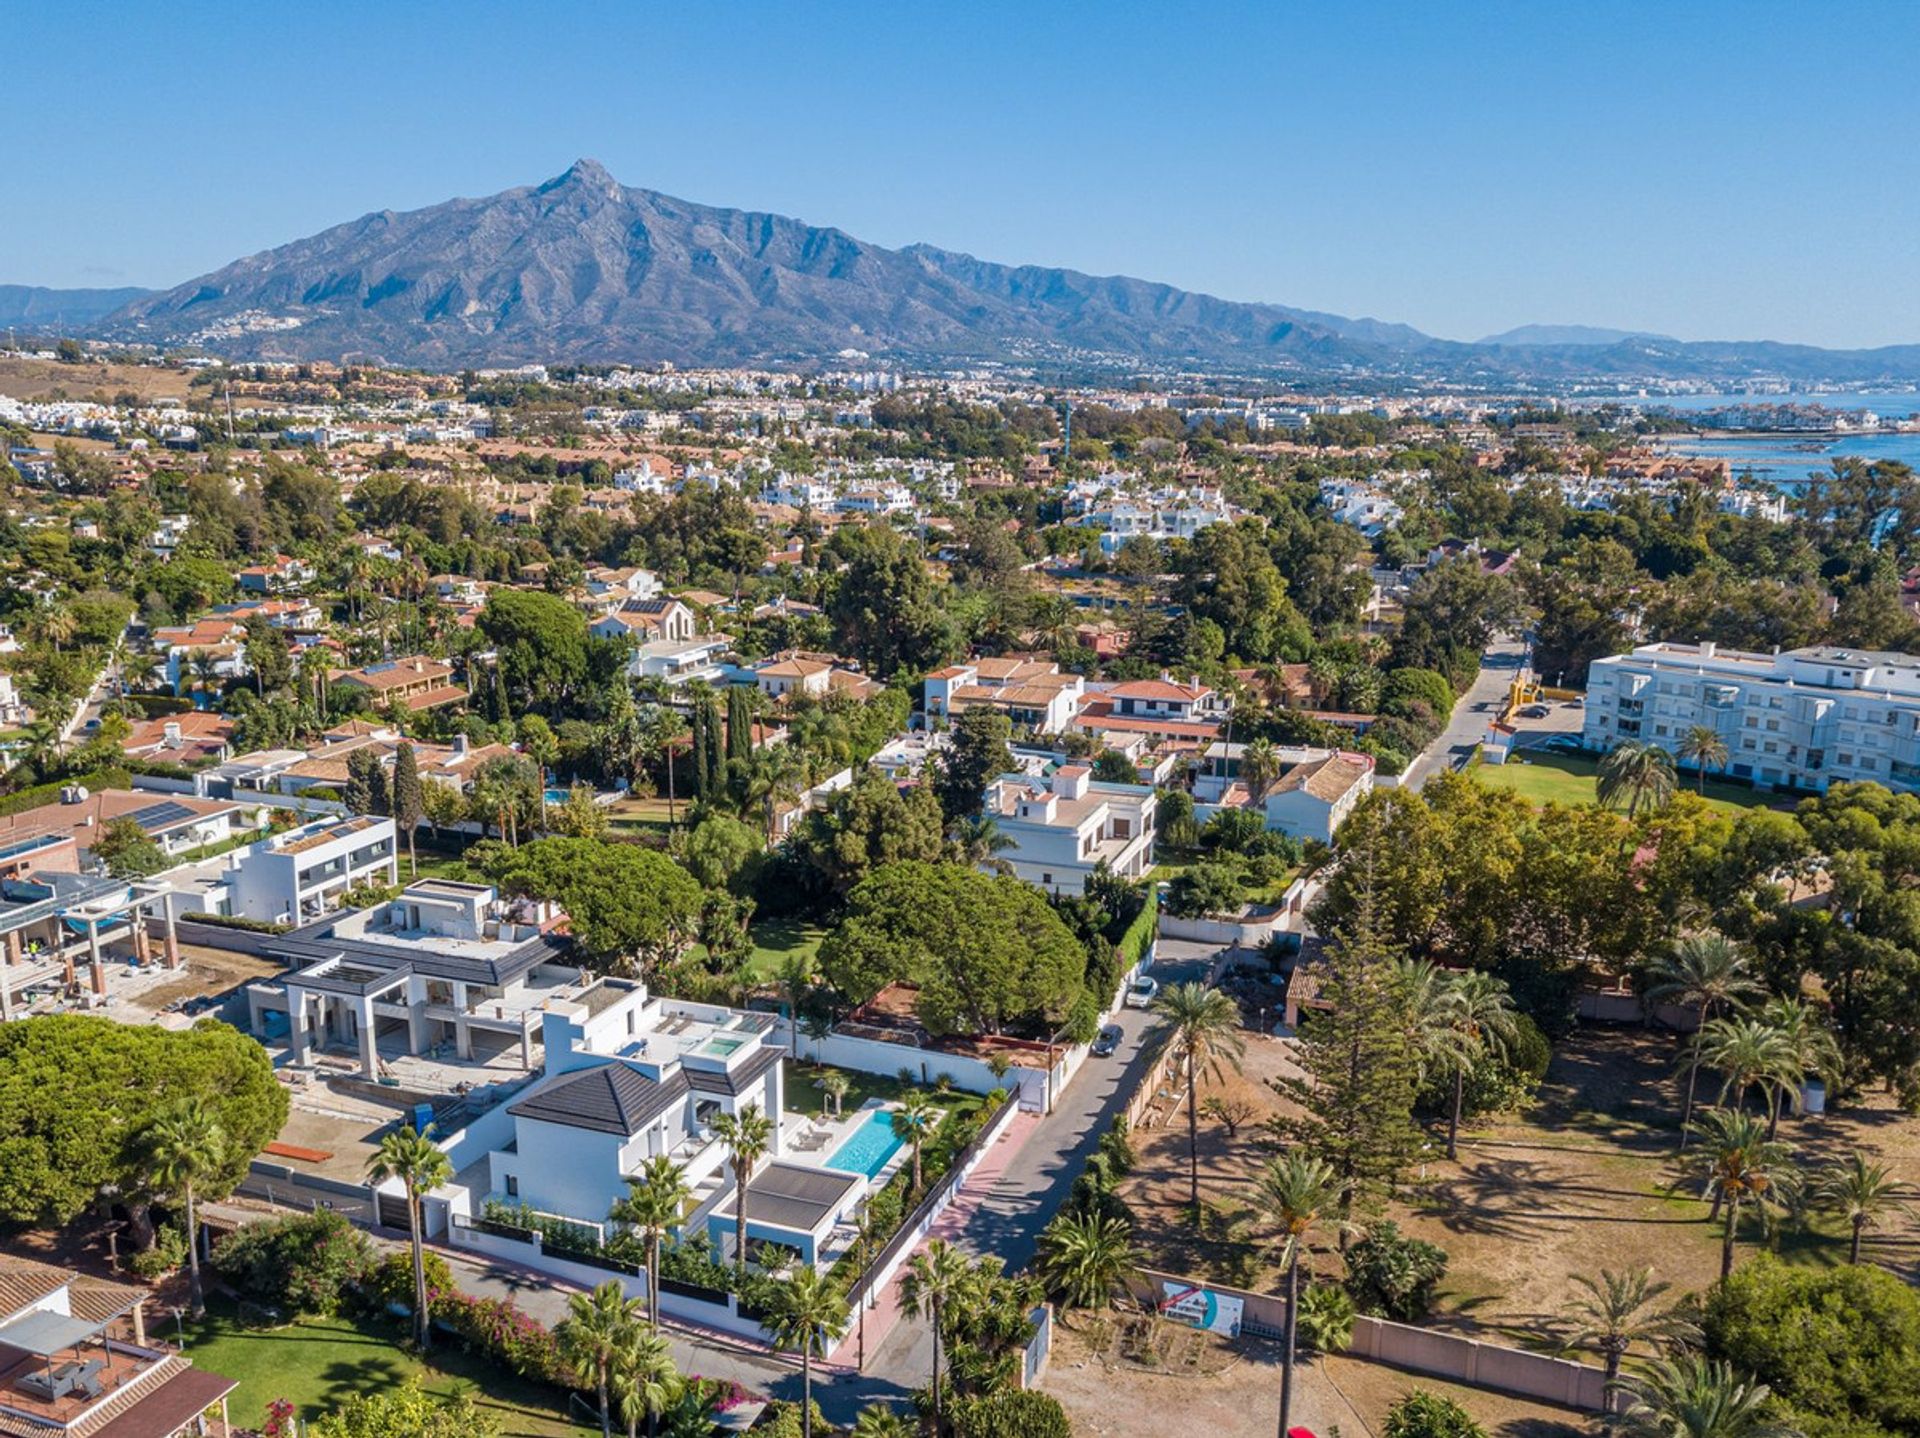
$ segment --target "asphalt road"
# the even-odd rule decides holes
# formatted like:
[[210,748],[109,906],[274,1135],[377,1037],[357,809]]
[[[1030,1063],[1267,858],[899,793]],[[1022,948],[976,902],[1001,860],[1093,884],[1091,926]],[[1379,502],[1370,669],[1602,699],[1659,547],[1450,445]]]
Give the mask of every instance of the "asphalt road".
[[1458,701],[1445,729],[1410,763],[1400,787],[1417,791],[1435,771],[1462,767],[1484,735],[1487,724],[1501,713],[1509,687],[1526,653],[1524,640],[1516,638],[1498,640],[1484,653],[1481,670],[1473,685]]

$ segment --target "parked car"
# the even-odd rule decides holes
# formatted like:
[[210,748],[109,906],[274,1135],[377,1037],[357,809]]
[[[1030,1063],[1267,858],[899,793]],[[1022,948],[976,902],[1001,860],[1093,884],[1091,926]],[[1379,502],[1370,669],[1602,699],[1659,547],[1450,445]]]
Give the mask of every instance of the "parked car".
[[1152,1004],[1159,992],[1159,984],[1151,978],[1143,975],[1137,978],[1129,985],[1124,998],[1124,1005],[1129,1007],[1146,1008]]
[[1567,707],[1579,709],[1584,707],[1584,698],[1577,696],[1566,701]]
[[1107,1057],[1114,1053],[1123,1036],[1122,1030],[1116,1025],[1107,1025],[1101,1029],[1091,1047],[1091,1053],[1098,1057]]
[[1557,734],[1542,742],[1540,747],[1547,750],[1562,751],[1579,751],[1583,746],[1582,741],[1579,736],[1568,734]]
[[1547,706],[1536,704],[1523,708],[1520,712],[1522,717],[1532,719],[1539,719],[1548,717],[1549,711]]

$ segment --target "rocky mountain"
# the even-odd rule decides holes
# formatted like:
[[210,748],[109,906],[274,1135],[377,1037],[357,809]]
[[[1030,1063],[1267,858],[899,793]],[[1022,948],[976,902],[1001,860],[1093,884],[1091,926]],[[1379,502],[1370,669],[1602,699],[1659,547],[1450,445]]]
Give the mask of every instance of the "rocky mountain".
[[1766,376],[1854,383],[1920,376],[1920,348],[1838,353],[1791,346],[1689,345],[1645,335],[1520,331],[1477,346],[1436,340],[1406,326],[1214,297],[1133,278],[1092,276],[1067,269],[1002,265],[923,245],[892,250],[783,216],[699,205],[619,183],[599,164],[585,159],[547,183],[400,213],[385,210],[237,262],[173,289],[132,300],[95,327],[106,337],[200,344],[242,358],[358,358],[441,367],[548,362],[782,363],[827,358],[851,349],[895,365],[1019,357],[1064,366],[1170,366],[1315,377],[1394,376],[1486,382],[1656,376],[1723,382]]
[[64,328],[85,328],[152,292],[138,287],[95,289],[61,289],[16,285],[0,285],[0,326],[21,328],[42,332]]

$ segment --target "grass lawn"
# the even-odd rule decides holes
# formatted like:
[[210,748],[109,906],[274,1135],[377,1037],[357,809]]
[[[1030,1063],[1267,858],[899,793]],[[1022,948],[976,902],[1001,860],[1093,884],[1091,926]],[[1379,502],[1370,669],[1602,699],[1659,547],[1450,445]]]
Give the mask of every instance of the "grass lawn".
[[825,928],[788,919],[768,919],[751,925],[753,949],[741,973],[748,982],[763,982],[774,977],[788,958],[798,955],[811,959],[817,952],[827,932]]
[[[829,1103],[826,1094],[815,1085],[815,1080],[826,1068],[808,1062],[789,1059],[785,1061],[785,1107],[790,1111],[816,1117],[829,1111]],[[923,1086],[902,1084],[897,1078],[840,1070],[849,1079],[849,1087],[842,1100],[843,1110],[850,1114],[871,1098],[895,1102],[911,1088]],[[981,1096],[954,1089],[944,1093],[929,1086],[922,1089],[938,1107],[949,1112],[963,1112],[978,1108],[982,1102]]]
[[[617,800],[607,808],[610,827],[619,830],[656,832],[665,834],[669,827],[669,801],[662,797],[630,797]],[[685,823],[686,803],[684,799],[673,806],[681,821]]]
[[187,1327],[186,1355],[198,1366],[236,1380],[239,1386],[230,1399],[230,1413],[236,1426],[254,1427],[263,1421],[267,1403],[282,1397],[294,1402],[302,1418],[318,1418],[353,1394],[390,1388],[410,1376],[418,1376],[428,1391],[446,1395],[465,1388],[497,1419],[508,1438],[576,1438],[594,1431],[568,1421],[563,1414],[564,1395],[527,1383],[486,1362],[458,1350],[444,1334],[427,1363],[398,1347],[398,1327],[368,1319],[306,1319],[280,1329],[253,1329],[238,1323],[231,1300],[213,1299],[206,1321]]
[[[1522,750],[1504,765],[1475,764],[1468,770],[1479,783],[1516,792],[1536,805],[1552,802],[1573,806],[1595,802],[1597,761],[1592,755]],[[1707,806],[1726,813],[1760,806],[1791,807],[1795,799],[1709,779],[1704,789]],[[1690,793],[1700,792],[1696,777],[1684,773],[1678,776],[1679,787]]]

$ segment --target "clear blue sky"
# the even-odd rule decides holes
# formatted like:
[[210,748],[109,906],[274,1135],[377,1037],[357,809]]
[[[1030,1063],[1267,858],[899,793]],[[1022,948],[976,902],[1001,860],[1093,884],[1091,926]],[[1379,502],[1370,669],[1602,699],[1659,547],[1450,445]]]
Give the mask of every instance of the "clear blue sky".
[[787,3],[243,4],[11,0],[0,116],[7,214],[0,226],[0,283],[171,285],[240,256],[382,208],[404,209],[546,179],[588,154],[624,181],[696,200],[791,214],[887,245],[924,240],[993,259],[1127,273],[1222,294],[1400,321],[1466,339],[1531,321],[1655,329],[1687,338],[1774,338],[1842,346],[1920,341],[1920,6],[1913,3],[1554,3],[1112,3]]

